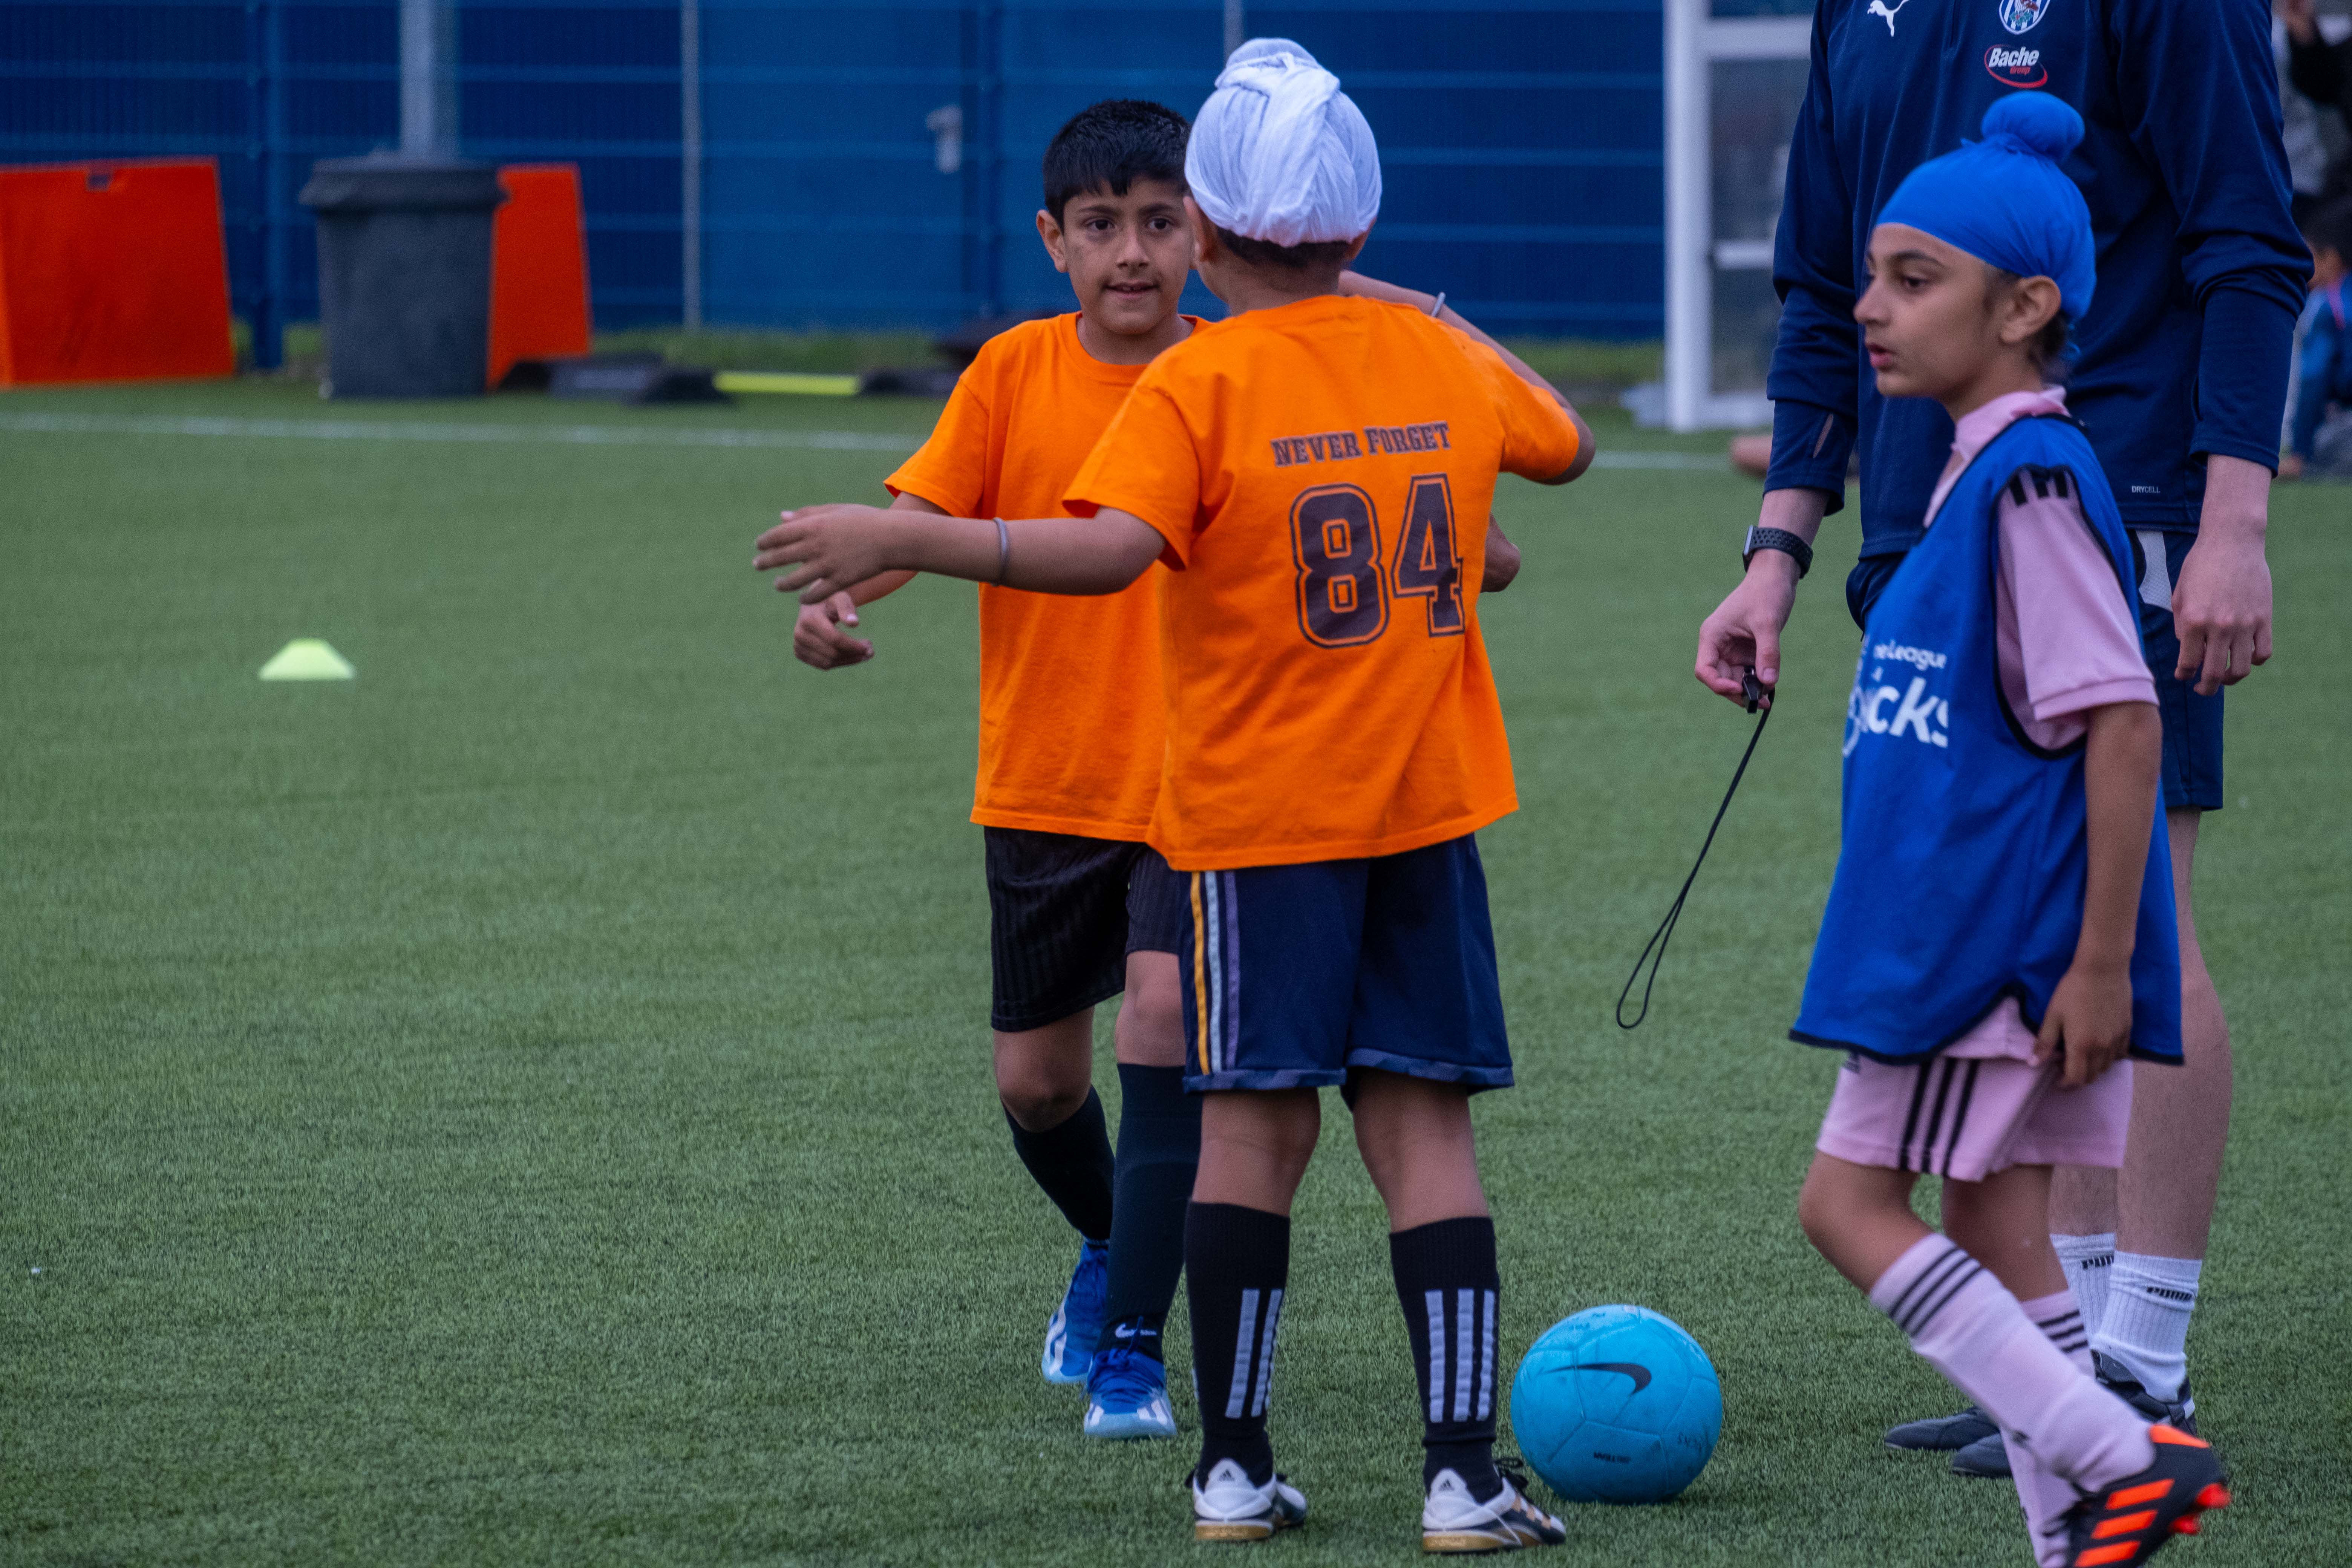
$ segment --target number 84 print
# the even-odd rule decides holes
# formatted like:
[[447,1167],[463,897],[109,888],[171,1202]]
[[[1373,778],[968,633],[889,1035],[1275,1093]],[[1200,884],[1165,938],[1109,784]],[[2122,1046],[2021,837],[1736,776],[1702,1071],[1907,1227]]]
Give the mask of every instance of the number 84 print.
[[1393,560],[1384,563],[1377,507],[1369,493],[1354,484],[1326,484],[1304,490],[1295,499],[1290,514],[1291,536],[1297,570],[1297,605],[1302,633],[1311,643],[1327,647],[1356,647],[1377,639],[1387,630],[1391,599],[1425,599],[1427,633],[1433,637],[1461,636],[1466,626],[1454,510],[1447,475],[1418,475],[1410,481],[1402,533]]

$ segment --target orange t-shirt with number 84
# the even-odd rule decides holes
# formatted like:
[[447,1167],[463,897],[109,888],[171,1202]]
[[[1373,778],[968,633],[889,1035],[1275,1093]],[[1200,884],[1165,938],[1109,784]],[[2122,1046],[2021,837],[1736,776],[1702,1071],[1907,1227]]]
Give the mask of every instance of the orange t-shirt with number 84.
[[1408,307],[1325,295],[1202,327],[1150,365],[1067,489],[1065,506],[1080,516],[1112,508],[1142,519],[1167,541],[1160,625],[1170,742],[1149,840],[1179,870],[1223,869],[1392,855],[1475,831],[1516,808],[1507,741],[1475,611],[1486,522],[1498,474],[1555,479],[1578,458],[1576,426],[1554,399],[1517,377],[1495,353]]

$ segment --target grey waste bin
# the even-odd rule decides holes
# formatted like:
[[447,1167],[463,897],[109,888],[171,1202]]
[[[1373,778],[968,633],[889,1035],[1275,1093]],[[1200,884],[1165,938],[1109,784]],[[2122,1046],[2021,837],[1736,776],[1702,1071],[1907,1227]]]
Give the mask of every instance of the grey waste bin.
[[504,195],[489,165],[373,153],[365,157],[319,161],[298,200],[316,213],[322,313],[328,353],[327,395],[336,397],[441,397],[481,395],[487,376],[493,216]]

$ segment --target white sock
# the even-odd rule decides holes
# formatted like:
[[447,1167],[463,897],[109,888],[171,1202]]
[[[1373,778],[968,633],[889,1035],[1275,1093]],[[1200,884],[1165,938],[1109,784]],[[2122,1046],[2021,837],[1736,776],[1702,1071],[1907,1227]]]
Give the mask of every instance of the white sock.
[[2104,1321],[2116,1252],[2116,1235],[2109,1232],[2081,1236],[2053,1233],[2051,1238],[2074,1299],[2091,1332],[2095,1335]]
[[[2009,1447],[2012,1479],[2023,1509],[2038,1568],[2064,1568],[2069,1549],[2065,1516],[2081,1494],[2024,1443],[2013,1441]],[[2072,1290],[2061,1291],[2021,1304],[2023,1311],[2083,1373],[2093,1371],[2087,1336]]]
[[2155,1459],[2146,1421],[2109,1394],[2048,1338],[2011,1293],[1970,1256],[1940,1235],[1929,1235],[1906,1252],[1872,1288],[1869,1298],[1911,1337],[1913,1348],[1993,1418],[2017,1450],[2037,1456],[2048,1468],[2085,1490],[2098,1488],[2147,1468]]
[[2093,1338],[2093,1350],[2117,1362],[2155,1398],[2176,1401],[2186,1380],[2185,1342],[2199,1288],[2202,1261],[2119,1252],[2110,1273],[2107,1305]]

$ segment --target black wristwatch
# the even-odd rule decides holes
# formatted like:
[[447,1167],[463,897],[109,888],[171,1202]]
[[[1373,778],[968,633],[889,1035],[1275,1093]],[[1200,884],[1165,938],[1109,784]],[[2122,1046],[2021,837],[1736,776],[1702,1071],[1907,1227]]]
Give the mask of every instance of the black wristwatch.
[[1747,532],[1742,561],[1744,571],[1759,551],[1776,550],[1790,554],[1798,565],[1801,579],[1809,573],[1812,556],[1811,546],[1801,537],[1790,531],[1752,525]]

